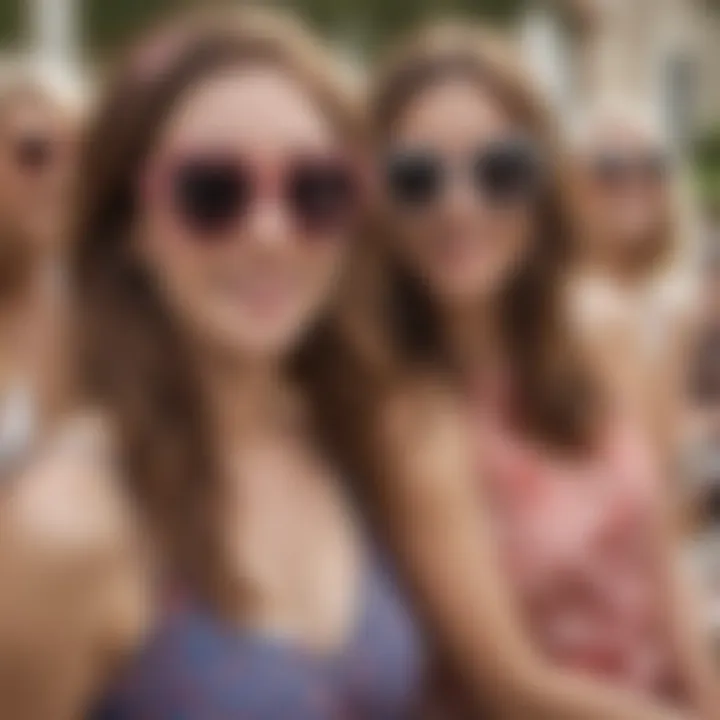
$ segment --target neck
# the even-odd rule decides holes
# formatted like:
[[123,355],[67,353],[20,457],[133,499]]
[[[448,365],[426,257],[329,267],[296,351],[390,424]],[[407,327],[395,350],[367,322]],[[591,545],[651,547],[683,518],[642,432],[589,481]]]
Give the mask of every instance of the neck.
[[608,243],[601,240],[587,243],[586,248],[598,248],[594,251],[588,249],[579,259],[578,265],[582,274],[589,276],[602,277],[623,288],[630,290],[646,281],[651,273],[647,271],[649,264],[646,257],[634,257],[632,253],[611,252],[606,249]]
[[27,341],[48,332],[47,322],[57,320],[52,315],[58,308],[59,299],[54,290],[57,269],[57,265],[49,259],[37,259],[27,277],[20,286],[0,304],[0,339],[7,350],[3,355],[6,360],[10,357],[22,360],[23,353],[27,348]]
[[461,377],[478,378],[495,378],[504,366],[505,353],[499,313],[495,305],[489,303],[484,305],[453,310],[444,314],[443,323],[445,330],[445,343],[452,366],[459,372]]
[[280,363],[256,360],[239,361],[205,356],[200,365],[204,388],[209,398],[211,412],[222,444],[233,446],[239,438],[263,429],[271,430],[289,426],[298,414],[298,402],[297,395],[284,373]]

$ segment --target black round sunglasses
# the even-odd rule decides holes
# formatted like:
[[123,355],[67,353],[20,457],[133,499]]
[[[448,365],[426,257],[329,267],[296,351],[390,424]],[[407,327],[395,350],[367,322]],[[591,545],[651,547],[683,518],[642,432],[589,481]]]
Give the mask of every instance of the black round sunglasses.
[[447,189],[452,181],[460,177],[470,182],[475,192],[486,200],[497,205],[513,204],[526,201],[533,196],[539,186],[541,178],[541,166],[538,155],[531,143],[522,139],[513,138],[489,143],[469,151],[463,160],[457,161],[447,158],[432,150],[420,148],[404,148],[393,150],[386,155],[385,166],[386,185],[392,199],[402,206],[422,208],[438,200]]

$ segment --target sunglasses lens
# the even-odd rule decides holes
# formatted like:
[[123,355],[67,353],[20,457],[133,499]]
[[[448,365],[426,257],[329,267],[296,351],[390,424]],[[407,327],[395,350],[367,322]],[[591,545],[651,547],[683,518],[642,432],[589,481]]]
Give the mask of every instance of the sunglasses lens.
[[647,156],[642,163],[644,177],[653,182],[662,182],[666,179],[670,172],[671,161],[665,154],[659,153],[655,153]]
[[476,186],[492,200],[502,202],[526,199],[533,193],[538,181],[538,168],[534,153],[526,144],[513,142],[499,144],[479,152],[473,163],[473,173]]
[[390,157],[386,169],[387,181],[390,192],[394,199],[402,204],[411,205],[422,205],[430,202],[436,198],[440,191],[442,180],[442,167],[438,159],[428,153],[398,153]]
[[340,228],[347,220],[351,214],[357,198],[357,186],[352,173],[346,165],[340,162],[307,161],[298,164],[289,172],[286,189],[288,200],[301,222],[308,228],[315,231],[326,231]]
[[29,137],[19,140],[16,146],[15,153],[16,159],[19,166],[25,169],[34,171],[41,170],[48,166],[52,160],[53,148],[52,143],[49,139],[40,137]]
[[182,216],[195,231],[201,234],[209,235],[226,229],[244,209],[248,202],[251,188],[249,180],[233,161],[211,160],[190,160],[177,167],[174,183],[175,200]]
[[596,157],[592,164],[592,171],[597,180],[603,184],[609,186],[616,186],[624,182],[629,174],[628,163],[621,157],[610,155]]
[[626,156],[606,154],[595,158],[592,165],[593,174],[603,184],[611,188],[622,186],[628,182],[636,180],[652,183],[660,183],[665,180],[670,170],[670,160],[663,152],[642,154],[637,156]]

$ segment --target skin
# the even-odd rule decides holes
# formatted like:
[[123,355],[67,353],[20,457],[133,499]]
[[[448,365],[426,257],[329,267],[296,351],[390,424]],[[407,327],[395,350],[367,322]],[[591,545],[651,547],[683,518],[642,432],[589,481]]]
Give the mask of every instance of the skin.
[[[496,208],[476,195],[468,182],[458,179],[447,191],[441,200],[423,209],[407,211],[394,207],[390,208],[393,223],[398,231],[398,249],[403,260],[426,281],[429,289],[448,311],[467,308],[467,297],[473,296],[481,303],[484,295],[491,294],[499,279],[508,276],[526,251],[531,216],[524,207],[514,207],[515,213]],[[476,93],[469,92],[466,82],[459,80],[436,85],[411,102],[389,142],[400,147],[431,149],[461,169],[467,168],[468,154],[518,132],[499,106],[486,102]],[[504,238],[502,243],[492,241],[496,237]],[[453,134],[446,131],[449,126],[454,128]]]
[[662,233],[670,218],[671,194],[668,182],[633,182],[621,188],[608,188],[594,176],[591,165],[594,157],[604,153],[633,157],[637,155],[663,153],[664,147],[646,132],[628,125],[618,124],[602,128],[588,145],[577,152],[574,161],[570,191],[581,235],[584,239],[583,252],[595,263],[605,266],[606,271],[622,274],[624,261],[627,256]]
[[[480,713],[494,711],[497,717],[530,720],[658,720],[682,717],[669,707],[556,666],[535,651],[525,631],[509,584],[498,556],[491,509],[480,498],[466,412],[459,398],[440,380],[419,379],[398,390],[383,406],[377,427],[379,486],[386,517],[397,549],[410,573],[423,613],[457,679],[464,685],[469,703]],[[457,367],[492,373],[506,354],[497,332],[499,299],[521,255],[529,249],[528,232],[534,220],[530,206],[494,210],[459,189],[413,219],[400,210],[393,210],[399,237],[396,249],[423,279],[443,317],[447,351]],[[457,79],[420,92],[394,124],[391,141],[402,145],[419,142],[441,154],[460,153],[486,138],[516,129],[496,100],[481,88]],[[688,675],[693,677],[693,701],[702,717],[712,717],[706,658],[696,645],[691,651],[686,640],[682,663]],[[670,588],[664,596],[679,637],[696,637],[675,596]],[[658,548],[672,568],[669,539],[667,549]],[[668,588],[679,587],[675,578],[668,580]],[[447,239],[449,252],[442,247]]]
[[[675,462],[681,439],[687,368],[695,330],[694,303],[683,299],[672,304],[656,302],[656,313],[652,320],[626,311],[627,307],[647,306],[647,294],[660,274],[647,264],[633,261],[634,255],[672,227],[674,178],[655,183],[636,182],[619,188],[607,188],[592,174],[591,161],[598,153],[630,154],[663,152],[663,146],[644,129],[625,122],[608,122],[598,128],[585,146],[577,150],[572,162],[568,192],[576,226],[578,269],[573,288],[581,295],[572,302],[581,304],[586,280],[605,289],[610,301],[594,305],[587,318],[580,313],[578,332],[587,344],[589,358],[601,358],[600,370],[611,374],[609,384],[619,389],[622,397],[633,396],[635,405],[643,409],[660,449],[665,453],[669,462]],[[662,336],[661,347],[646,348],[647,323],[661,327]]]
[[[14,388],[18,381],[29,383],[43,422],[48,421],[60,410],[66,399],[65,333],[67,326],[63,288],[57,280],[63,259],[68,203],[75,158],[74,123],[69,114],[49,98],[28,89],[17,91],[0,103],[0,236],[3,244],[0,262],[12,262],[16,256],[26,256],[28,270],[17,288],[5,293],[0,308],[0,395]],[[17,158],[17,144],[30,137],[44,140],[52,145],[50,162],[44,168],[23,168]]]
[[[307,236],[273,198],[253,207],[252,214],[212,248],[192,240],[160,196],[148,196],[137,218],[138,252],[157,282],[167,305],[190,339],[213,415],[224,476],[222,530],[233,573],[228,586],[237,588],[235,621],[242,626],[321,653],[331,653],[346,642],[356,623],[361,549],[333,468],[304,431],[304,400],[280,369],[310,325],[318,319],[334,290],[347,237]],[[12,486],[0,518],[0,575],[4,589],[0,610],[0,715],[20,720],[77,719],[101,690],[122,656],[136,649],[152,622],[152,528],[140,526],[134,507],[125,499],[115,456],[111,417],[101,412],[68,419],[60,439]],[[153,156],[190,147],[220,146],[266,163],[278,163],[294,152],[335,151],[340,144],[324,113],[299,86],[278,70],[240,68],[212,76],[187,91],[172,111]]]
[[[62,233],[57,230],[65,225],[65,211],[68,199],[67,194],[73,161],[73,135],[70,121],[60,108],[44,98],[31,94],[24,94],[12,99],[0,115],[0,229],[18,235],[33,246],[34,251],[47,252],[53,250],[61,241]],[[53,158],[47,167],[37,170],[23,168],[19,166],[14,155],[16,143],[29,136],[47,139],[53,144]]]
[[[141,249],[174,310],[201,344],[204,337],[218,347],[227,342],[231,350],[240,347],[249,363],[254,357],[279,359],[317,317],[330,296],[341,263],[346,237],[315,237],[298,228],[291,213],[273,200],[261,200],[261,206],[251,213],[241,230],[232,227],[227,232],[238,236],[234,242],[224,242],[222,237],[209,247],[189,236],[181,221],[160,202],[148,209],[141,220],[144,239]],[[317,112],[309,98],[283,78],[263,70],[235,70],[201,86],[185,102],[181,102],[156,152],[156,158],[218,148],[266,168],[282,168],[284,163],[300,154],[321,154],[334,150],[332,128]],[[244,98],[232,91],[240,82],[253,100],[253,112],[243,111]],[[292,90],[296,111],[287,115],[279,113]]]

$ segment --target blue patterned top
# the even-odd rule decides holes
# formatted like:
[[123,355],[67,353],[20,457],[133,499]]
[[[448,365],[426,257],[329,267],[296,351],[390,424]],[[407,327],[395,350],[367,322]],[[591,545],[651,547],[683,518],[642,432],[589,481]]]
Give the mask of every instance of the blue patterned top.
[[415,717],[422,699],[424,666],[420,639],[388,573],[377,564],[369,568],[364,583],[361,609],[351,636],[342,650],[324,655],[314,654],[291,642],[237,629],[198,604],[182,603],[169,610],[122,678],[106,697],[92,720],[402,720]]

